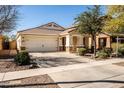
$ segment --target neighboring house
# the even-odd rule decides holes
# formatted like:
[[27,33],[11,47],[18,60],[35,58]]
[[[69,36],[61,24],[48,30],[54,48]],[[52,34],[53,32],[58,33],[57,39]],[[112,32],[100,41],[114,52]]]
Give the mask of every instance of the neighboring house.
[[0,50],[4,49],[3,48],[3,37],[4,36],[0,35]]
[[10,58],[14,57],[17,53],[16,42],[17,41],[13,40],[6,41],[4,36],[2,35],[0,35],[0,58],[4,59],[5,58]]
[[117,51],[120,47],[124,47],[124,33],[123,32],[120,32],[116,33],[112,33],[111,36],[111,47],[113,50],[113,52],[117,52]]
[[[68,28],[66,29],[63,27],[53,22],[46,24],[38,27],[25,30],[17,32],[16,40],[17,42],[17,48],[19,51],[24,50],[34,52],[38,52],[57,51],[62,51],[75,52],[77,47],[82,47],[91,48],[92,44],[92,40],[90,36],[85,34],[83,35],[82,35],[77,32],[75,27]],[[100,47],[105,47],[109,48],[111,47],[110,43],[110,36],[108,34],[102,33],[98,35],[97,34],[96,41],[97,39],[96,45],[97,43],[97,49],[102,48]]]
[[124,33],[122,32],[117,32],[119,33],[115,33],[111,34],[112,43],[117,43],[117,39],[118,37],[118,42],[122,44],[124,44]]
[[6,42],[6,41],[3,35],[0,35],[0,50],[16,50],[16,41],[14,40],[10,40]]

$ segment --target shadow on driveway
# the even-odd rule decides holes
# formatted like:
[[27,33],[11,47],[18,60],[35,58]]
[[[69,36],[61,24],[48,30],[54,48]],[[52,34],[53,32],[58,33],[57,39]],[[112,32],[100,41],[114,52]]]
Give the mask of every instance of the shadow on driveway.
[[60,57],[37,57],[33,59],[33,62],[35,62],[39,64],[40,66],[44,68],[53,67],[61,66],[75,64],[82,63],[86,63],[88,62],[83,62],[79,60],[77,60],[74,58]]

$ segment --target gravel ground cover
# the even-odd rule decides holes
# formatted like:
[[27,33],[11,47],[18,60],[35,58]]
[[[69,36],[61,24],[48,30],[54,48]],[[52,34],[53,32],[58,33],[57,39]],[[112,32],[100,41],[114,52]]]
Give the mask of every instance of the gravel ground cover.
[[[73,58],[69,58],[61,57],[63,58],[58,57],[60,58],[56,57],[38,57],[34,58],[33,60],[30,60],[34,63],[37,63],[40,68],[47,68],[61,66],[69,65],[82,63],[86,63],[87,62],[83,62],[75,60]],[[30,65],[22,66],[18,66],[12,61],[14,60],[10,61],[12,60],[3,59],[0,59],[0,73],[7,72],[17,71],[30,69]]]
[[58,88],[60,87],[56,84],[51,84],[55,82],[50,78],[51,77],[46,74],[45,75],[42,75],[30,77],[16,80],[9,81],[5,81],[0,83],[0,87],[7,88],[17,88],[15,87],[20,88]]
[[0,62],[0,73],[6,72],[10,72],[15,71],[25,70],[29,69],[30,66],[29,65],[23,66],[17,66],[14,62],[10,62],[6,61],[8,62]]

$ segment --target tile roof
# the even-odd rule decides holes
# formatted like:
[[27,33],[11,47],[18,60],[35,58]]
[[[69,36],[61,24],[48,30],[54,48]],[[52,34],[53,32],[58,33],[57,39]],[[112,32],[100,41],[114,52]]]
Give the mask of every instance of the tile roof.
[[39,35],[46,35],[44,34],[51,35],[59,35],[57,34],[61,33],[61,31],[49,30],[50,29],[38,28],[34,28],[32,29],[28,29],[28,30],[17,32],[20,34],[30,34],[34,35],[32,34]]
[[[38,35],[65,35],[71,32],[76,30],[76,28],[74,26],[66,29],[63,27],[59,25],[54,22],[50,22],[50,23],[45,24],[38,27],[28,29],[21,31],[19,31],[16,33],[23,34]],[[107,35],[111,35],[109,36],[113,35],[117,35],[124,36],[124,33],[120,32],[122,33],[117,33],[111,34],[113,33],[101,32]]]
[[64,31],[60,33],[60,35],[64,35],[76,30],[76,28],[74,27],[70,27],[72,28],[69,28]]

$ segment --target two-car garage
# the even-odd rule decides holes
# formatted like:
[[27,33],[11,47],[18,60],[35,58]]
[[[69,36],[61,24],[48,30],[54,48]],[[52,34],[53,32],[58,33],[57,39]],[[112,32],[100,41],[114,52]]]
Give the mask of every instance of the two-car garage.
[[66,29],[61,26],[53,22],[51,22],[46,24],[45,24],[38,27],[33,28],[20,31],[17,32],[17,35],[16,39],[17,43],[17,49],[20,51],[24,49],[25,50],[31,52],[42,52],[57,51],[58,49],[58,45],[59,47],[58,42],[59,44],[58,40],[59,34],[65,30]]
[[57,36],[44,36],[32,35],[34,36],[30,35],[26,35],[24,38],[24,45],[27,51],[29,51],[34,52],[32,51],[37,52],[41,52],[39,51],[43,52],[52,51],[57,51]]

